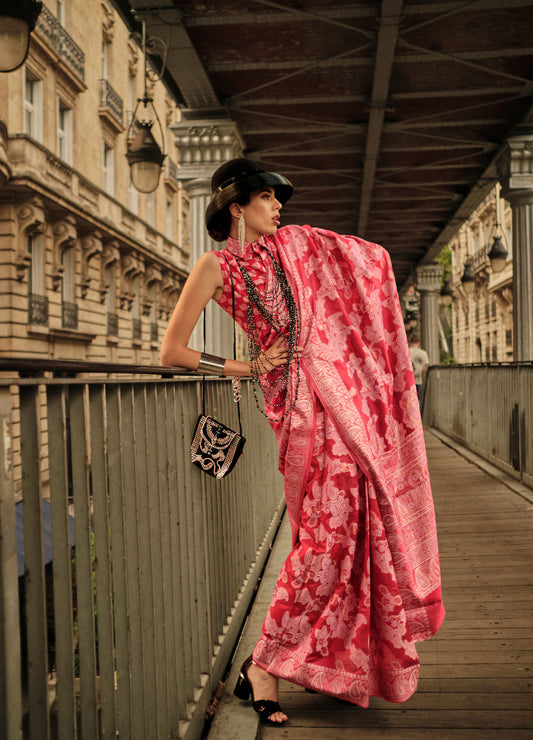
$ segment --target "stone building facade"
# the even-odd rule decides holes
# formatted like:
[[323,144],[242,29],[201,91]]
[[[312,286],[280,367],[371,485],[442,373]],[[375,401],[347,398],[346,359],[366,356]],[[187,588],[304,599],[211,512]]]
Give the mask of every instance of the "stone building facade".
[[[453,357],[459,363],[504,362],[513,360],[513,274],[512,219],[511,206],[501,196],[500,186],[496,185],[463,224],[449,244],[452,254],[452,278],[453,300],[451,308],[451,318],[453,334]],[[509,254],[503,271],[496,273],[491,269],[488,255],[496,235],[500,237]],[[461,282],[465,266],[469,260],[476,278],[474,292],[468,296]]]
[[164,130],[166,158],[157,191],[148,195],[137,192],[131,183],[126,153],[129,123],[138,98],[143,96],[143,54],[115,10],[104,0],[46,0],[31,39],[29,55],[21,69],[0,75],[0,321],[0,356],[146,364],[158,364],[161,337],[189,268],[188,197],[178,180],[177,154],[171,127],[181,118],[175,104],[153,70],[149,74],[148,86]]

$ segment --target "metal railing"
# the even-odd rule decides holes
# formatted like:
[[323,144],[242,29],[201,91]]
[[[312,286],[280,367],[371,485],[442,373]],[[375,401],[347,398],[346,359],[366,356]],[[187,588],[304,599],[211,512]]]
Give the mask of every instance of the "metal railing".
[[424,402],[424,423],[437,429],[533,488],[533,363],[499,364],[447,366],[436,366],[429,369]]
[[51,12],[43,5],[38,17],[36,25],[37,29],[44,35],[52,47],[79,77],[84,82],[84,74],[85,56],[83,51],[74,41]]
[[[277,445],[268,424],[258,412],[248,384],[243,383],[242,416],[246,443],[244,455],[227,479],[215,481],[190,463],[190,442],[200,408],[201,379],[160,368],[0,360],[0,505],[0,737],[19,740],[22,717],[27,738],[154,738],[200,738],[204,726],[205,712],[228,663],[283,510],[283,481],[277,470]],[[206,380],[206,409],[236,429],[236,411],[228,380]],[[23,535],[15,530],[15,498],[23,500]],[[94,378],[95,373],[113,373],[115,377]],[[130,377],[116,377],[118,371],[130,373]],[[165,374],[151,380],[147,373]]]
[[123,101],[119,94],[116,92],[107,79],[100,79],[100,104],[101,108],[108,110],[121,125],[123,121]]

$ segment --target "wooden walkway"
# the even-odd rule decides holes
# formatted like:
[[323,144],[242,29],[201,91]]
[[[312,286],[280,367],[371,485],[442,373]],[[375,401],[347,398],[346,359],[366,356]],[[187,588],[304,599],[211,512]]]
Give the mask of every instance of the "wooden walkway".
[[[436,638],[418,645],[422,668],[418,692],[405,704],[391,704],[381,700],[373,700],[369,709],[362,709],[322,695],[307,694],[300,688],[281,682],[280,702],[291,721],[282,728],[259,728],[257,738],[263,740],[338,740],[375,738],[401,740],[437,738],[459,740],[533,738],[533,504],[465,459],[428,432],[426,436],[439,533],[444,600],[448,615]],[[234,738],[242,738],[237,717]]]

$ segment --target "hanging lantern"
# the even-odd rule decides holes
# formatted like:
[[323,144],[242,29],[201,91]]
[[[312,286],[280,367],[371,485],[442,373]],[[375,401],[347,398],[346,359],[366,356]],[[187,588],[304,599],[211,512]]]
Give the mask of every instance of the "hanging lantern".
[[146,193],[152,192],[158,187],[161,169],[165,157],[155,139],[151,130],[153,124],[149,121],[137,123],[137,132],[128,148],[126,156],[129,163],[132,182],[135,188],[141,192]]
[[30,35],[33,30],[42,7],[42,2],[35,0],[0,0],[0,72],[9,72],[15,70],[23,64],[28,54]]
[[451,306],[453,299],[453,292],[450,281],[446,280],[440,292],[441,300],[444,306]]
[[508,256],[508,252],[502,242],[501,238],[498,235],[494,240],[492,247],[488,254],[488,257],[490,261],[492,270],[496,273],[503,271]]
[[476,278],[470,262],[466,262],[465,265],[463,274],[461,278],[461,282],[463,286],[464,290],[467,295],[471,295],[474,293],[476,284]]

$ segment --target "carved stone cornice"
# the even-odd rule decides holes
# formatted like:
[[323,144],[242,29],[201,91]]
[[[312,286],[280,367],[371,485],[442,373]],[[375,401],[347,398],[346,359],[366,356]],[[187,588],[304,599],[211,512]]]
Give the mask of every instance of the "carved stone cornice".
[[112,43],[114,36],[115,15],[114,11],[108,4],[105,0],[102,0],[101,5],[103,12],[103,20],[102,27],[104,39],[106,43]]

